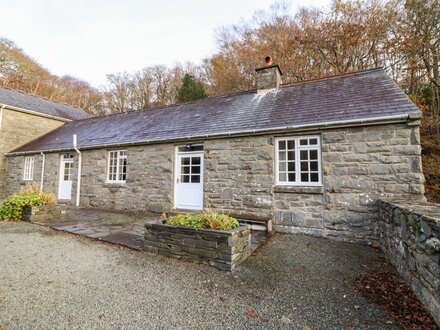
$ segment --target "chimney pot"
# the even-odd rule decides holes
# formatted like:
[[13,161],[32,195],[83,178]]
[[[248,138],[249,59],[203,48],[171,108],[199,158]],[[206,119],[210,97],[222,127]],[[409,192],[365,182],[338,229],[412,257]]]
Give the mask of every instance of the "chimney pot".
[[265,62],[267,66],[273,65],[273,61],[271,57],[272,56],[266,56],[265,58]]
[[278,65],[274,65],[271,56],[266,56],[264,60],[265,66],[256,69],[256,77],[257,93],[265,93],[271,90],[278,89],[281,82],[281,78],[282,72]]

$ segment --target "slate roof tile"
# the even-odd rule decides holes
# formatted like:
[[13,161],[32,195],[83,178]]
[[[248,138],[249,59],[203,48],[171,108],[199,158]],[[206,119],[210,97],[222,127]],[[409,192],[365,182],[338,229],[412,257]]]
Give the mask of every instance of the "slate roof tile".
[[212,136],[226,134],[233,132],[248,132],[254,130],[270,130],[290,126],[301,126],[313,124],[323,124],[344,120],[360,120],[372,118],[413,114],[420,114],[420,110],[412,103],[394,81],[381,69],[374,69],[345,75],[284,85],[279,89],[264,95],[258,94],[255,90],[234,94],[200,100],[188,103],[125,113],[91,118],[68,123],[54,131],[13,151],[24,152],[58,150],[72,150],[72,134],[77,134],[79,148],[90,148],[123,144],[179,140],[189,137],[198,137],[202,139],[208,135]]
[[53,101],[14,90],[8,88],[0,87],[0,104],[3,104],[37,112],[47,115],[58,117],[70,120],[76,120],[88,118],[90,116],[81,109],[71,106],[59,103]]

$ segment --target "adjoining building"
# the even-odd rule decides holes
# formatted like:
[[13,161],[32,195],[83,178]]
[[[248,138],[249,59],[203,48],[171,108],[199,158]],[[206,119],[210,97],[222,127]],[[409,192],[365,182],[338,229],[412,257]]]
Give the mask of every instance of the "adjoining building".
[[[74,120],[87,118],[89,116],[83,110],[70,106],[58,103],[11,89],[0,87],[0,200],[5,197],[4,195],[6,188],[6,161],[4,154],[61,126],[68,122]],[[24,173],[21,178],[17,178],[17,180],[23,179],[30,176],[31,173],[27,173],[27,177]],[[28,168],[32,167],[29,163]]]

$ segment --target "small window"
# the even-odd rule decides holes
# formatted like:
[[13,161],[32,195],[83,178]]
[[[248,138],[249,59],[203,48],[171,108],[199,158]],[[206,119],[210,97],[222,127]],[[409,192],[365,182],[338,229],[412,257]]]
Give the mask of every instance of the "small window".
[[320,146],[320,140],[319,136],[312,136],[310,137],[298,137],[280,138],[276,139],[276,183],[282,185],[321,186],[321,180]]
[[127,155],[125,150],[120,150],[118,151],[110,151],[108,161],[108,182],[126,182],[127,170]]
[[23,179],[26,180],[33,180],[34,164],[34,157],[25,157],[24,171],[24,175]]

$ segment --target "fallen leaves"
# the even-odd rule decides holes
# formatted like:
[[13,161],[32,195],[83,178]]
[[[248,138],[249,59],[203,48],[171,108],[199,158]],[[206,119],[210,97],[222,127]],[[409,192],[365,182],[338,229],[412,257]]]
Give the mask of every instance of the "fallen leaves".
[[[356,287],[353,289],[360,294],[370,302],[378,305],[385,309],[393,320],[391,321],[386,321],[387,324],[395,322],[406,329],[439,329],[431,317],[411,290],[403,281],[399,279],[389,270],[373,272],[369,274],[359,276],[356,280]],[[362,324],[366,324],[366,320],[361,320]]]
[[249,318],[255,318],[256,315],[255,312],[251,311],[247,311],[247,314]]

